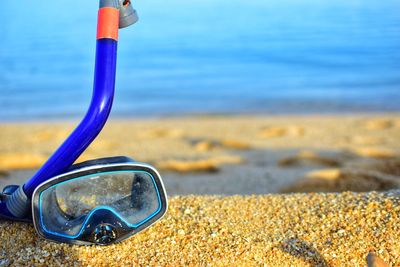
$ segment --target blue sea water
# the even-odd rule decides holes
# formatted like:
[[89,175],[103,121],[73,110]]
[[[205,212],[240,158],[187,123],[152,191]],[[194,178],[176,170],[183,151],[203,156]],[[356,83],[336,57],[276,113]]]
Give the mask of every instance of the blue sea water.
[[[266,0],[201,0],[179,1],[146,0],[133,2],[140,16],[139,23],[120,32],[116,94],[113,116],[148,116],[215,113],[322,113],[400,111],[400,0],[282,0],[278,1]],[[0,8],[0,121],[69,118],[78,118],[84,114],[91,96],[94,60],[96,21],[98,1],[59,0],[55,1],[3,1]]]

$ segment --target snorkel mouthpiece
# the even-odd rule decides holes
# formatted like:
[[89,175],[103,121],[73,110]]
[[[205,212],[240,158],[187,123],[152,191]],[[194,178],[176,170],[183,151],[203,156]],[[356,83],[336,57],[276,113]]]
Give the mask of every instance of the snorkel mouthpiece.
[[139,18],[135,9],[133,9],[132,4],[130,0],[100,0],[100,8],[109,7],[113,7],[118,9],[119,11],[119,27],[120,29],[125,28],[137,22]]
[[130,0],[119,0],[119,9],[120,13],[119,26],[120,29],[127,27],[137,22],[139,18],[138,17],[136,10],[134,9],[133,8]]

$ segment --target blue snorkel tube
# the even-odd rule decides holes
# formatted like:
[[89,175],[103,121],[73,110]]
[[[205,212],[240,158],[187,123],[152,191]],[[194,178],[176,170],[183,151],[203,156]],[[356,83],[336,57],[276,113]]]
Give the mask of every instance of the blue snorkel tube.
[[[82,164],[72,165],[99,134],[103,128],[109,116],[113,102],[115,86],[118,34],[118,29],[126,27],[134,23],[138,20],[136,13],[129,0],[100,0],[100,6],[98,20],[96,56],[93,95],[89,109],[81,122],[65,141],[35,174],[35,175],[22,186],[7,186],[1,195],[0,210],[0,218],[10,220],[30,222],[34,221],[36,229],[41,236],[54,241],[81,244],[107,244],[120,241],[143,229],[163,216],[167,207],[166,196],[161,178],[156,170],[149,165],[137,163],[125,157],[121,157],[93,160]],[[128,193],[132,194],[131,201],[126,209],[136,205],[133,201],[139,201],[134,197],[144,193],[138,189],[138,183],[142,182],[141,186],[147,184],[151,192],[155,196],[153,212],[148,211],[148,217],[142,217],[143,223],[130,223],[129,219],[122,218],[121,214],[127,214],[126,210],[119,212],[116,205],[103,199],[95,206],[91,207],[91,213],[81,214],[71,219],[71,215],[65,215],[63,210],[56,216],[68,218],[60,229],[68,225],[77,224],[70,228],[78,229],[81,236],[73,235],[73,239],[64,234],[58,233],[57,223],[61,220],[51,215],[42,214],[41,205],[47,205],[45,209],[56,209],[48,204],[55,205],[60,209],[60,203],[66,203],[67,198],[60,200],[59,191],[68,190],[66,183],[80,183],[78,188],[84,188],[90,179],[80,178],[91,176],[93,181],[93,174],[98,180],[93,188],[103,183],[106,179],[110,179],[111,183],[125,183],[128,179],[132,185]],[[98,220],[100,225],[89,233],[82,232],[89,220]],[[40,202],[51,188],[56,188],[57,184],[61,186],[49,195],[47,204]],[[98,194],[102,189],[96,191],[85,191],[80,194]],[[126,229],[120,230],[116,225],[121,225],[121,219]],[[37,201],[35,201],[35,193],[40,188]],[[44,225],[46,220],[46,216],[49,216],[48,225]],[[147,178],[143,178],[143,173],[148,174]],[[54,231],[44,231],[53,227]],[[39,219],[35,222],[35,213]],[[149,199],[147,195],[142,201]],[[81,216],[86,216],[84,221]],[[97,208],[100,204],[102,208]]]

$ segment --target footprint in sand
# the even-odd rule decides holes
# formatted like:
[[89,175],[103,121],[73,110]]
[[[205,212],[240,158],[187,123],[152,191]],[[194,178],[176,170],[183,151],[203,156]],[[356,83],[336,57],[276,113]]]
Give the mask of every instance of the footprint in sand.
[[207,159],[191,160],[168,160],[160,162],[156,164],[158,168],[170,171],[178,172],[182,173],[199,172],[203,172],[212,173],[220,171],[220,165],[227,164],[239,164],[244,162],[241,157],[235,156],[226,155],[224,156],[220,156]]
[[284,158],[278,161],[278,165],[282,167],[288,167],[302,165],[311,165],[313,164],[325,166],[336,167],[341,165],[341,162],[337,159],[329,157],[322,156],[317,154],[317,153],[310,151],[300,151],[297,155],[289,157]]
[[251,148],[251,145],[248,143],[242,141],[231,139],[224,139],[226,140],[221,140],[220,142],[223,147],[230,149],[243,150],[247,150]]
[[390,160],[389,160],[377,163],[375,165],[371,165],[369,166],[370,168],[387,174],[399,176],[400,178],[400,159],[392,159]]
[[258,136],[264,138],[274,138],[288,136],[302,136],[305,134],[305,130],[303,127],[295,126],[282,127],[274,126],[270,126],[272,127],[267,127],[259,131]]
[[191,161],[167,160],[156,164],[158,168],[165,170],[183,173],[192,172],[204,172],[211,173],[218,172],[219,170],[218,166],[213,162],[208,160],[195,160]]
[[215,142],[211,141],[203,140],[202,141],[194,142],[194,148],[198,151],[202,152],[211,151],[220,148],[219,144]]
[[295,192],[340,192],[347,191],[364,192],[376,190],[376,191],[400,188],[400,181],[399,177],[378,172],[365,170],[329,169],[324,170],[314,171],[307,174],[305,178],[281,190],[282,193]]
[[359,156],[363,157],[378,158],[383,159],[394,158],[398,156],[398,154],[395,150],[387,148],[377,147],[362,147],[358,148],[355,148],[351,150],[354,153]]
[[247,150],[251,148],[250,144],[240,141],[231,139],[227,139],[225,140],[218,141],[214,140],[205,140],[193,141],[194,148],[198,151],[204,152],[207,151],[211,151],[217,149],[227,148],[228,149],[243,150]]
[[365,128],[369,130],[382,130],[391,128],[394,126],[394,122],[392,120],[386,119],[375,119],[377,120],[372,120],[365,122]]
[[400,158],[392,158],[394,159],[390,159],[380,160],[374,159],[366,161],[357,162],[353,163],[351,167],[354,168],[359,169],[370,170],[380,172],[386,174],[397,176],[399,176],[399,180],[400,178]]

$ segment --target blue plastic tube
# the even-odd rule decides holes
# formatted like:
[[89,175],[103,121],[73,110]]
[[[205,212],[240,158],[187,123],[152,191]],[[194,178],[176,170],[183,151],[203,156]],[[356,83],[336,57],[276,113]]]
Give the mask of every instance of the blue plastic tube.
[[31,198],[34,191],[37,186],[47,180],[66,171],[79,157],[98,135],[107,121],[112,105],[115,87],[117,48],[117,40],[105,38],[97,41],[94,86],[92,100],[89,109],[84,118],[78,126],[66,140],[58,149],[36,173],[23,187],[24,191],[28,198]]

